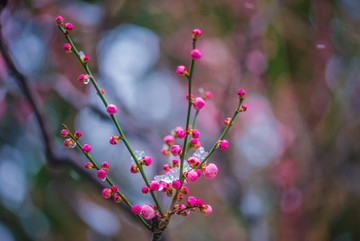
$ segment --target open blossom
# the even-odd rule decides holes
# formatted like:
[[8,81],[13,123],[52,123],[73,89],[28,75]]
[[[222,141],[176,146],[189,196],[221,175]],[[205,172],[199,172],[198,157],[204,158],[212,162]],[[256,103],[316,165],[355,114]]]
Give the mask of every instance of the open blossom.
[[207,216],[211,214],[212,212],[212,207],[209,205],[205,205],[205,206],[200,209],[200,211],[205,215],[203,216]]
[[196,166],[200,164],[200,160],[196,157],[190,157],[187,161],[189,165],[191,168],[195,168]]
[[111,114],[115,114],[117,112],[117,108],[116,105],[112,104],[109,104],[107,107],[107,111],[111,116]]
[[170,150],[171,154],[175,156],[179,155],[181,152],[181,147],[178,145],[173,145]]
[[132,212],[135,214],[140,214],[141,212],[141,207],[138,205],[136,204],[132,206]]
[[193,103],[194,108],[199,111],[200,110],[205,106],[205,101],[200,97],[196,97]]
[[183,195],[187,195],[189,193],[189,189],[185,186],[183,186],[180,190],[180,191]]
[[216,165],[211,163],[209,164],[205,167],[204,172],[203,174],[206,179],[211,179],[215,178],[215,177],[217,174],[218,173],[218,169]]
[[146,204],[142,206],[141,209],[141,213],[145,219],[152,219],[155,215],[155,211],[151,205],[147,204]]

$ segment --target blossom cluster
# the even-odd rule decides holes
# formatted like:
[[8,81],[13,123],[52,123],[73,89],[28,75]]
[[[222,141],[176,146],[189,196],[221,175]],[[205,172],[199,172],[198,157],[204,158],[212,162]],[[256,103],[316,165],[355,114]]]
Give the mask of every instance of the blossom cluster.
[[[113,196],[114,201],[119,204],[123,199],[131,209],[134,214],[145,219],[152,219],[155,217],[164,218],[168,218],[173,214],[186,216],[197,210],[206,216],[212,214],[212,208],[209,204],[204,204],[201,199],[197,199],[193,196],[188,196],[184,202],[183,198],[189,194],[189,184],[195,182],[202,176],[206,179],[212,179],[216,177],[219,171],[216,164],[208,161],[213,152],[218,149],[225,150],[229,148],[229,143],[224,137],[231,126],[237,114],[247,110],[247,106],[242,104],[246,92],[240,88],[237,92],[239,99],[239,103],[233,116],[225,119],[224,124],[225,130],[221,136],[210,150],[206,152],[200,141],[200,130],[195,128],[196,118],[207,102],[213,98],[213,94],[209,91],[200,90],[200,96],[195,96],[191,93],[192,75],[194,63],[202,57],[201,51],[196,48],[196,41],[202,34],[201,29],[193,29],[192,34],[193,48],[190,53],[192,63],[189,72],[186,66],[182,65],[178,66],[175,71],[178,76],[187,78],[189,85],[189,91],[186,97],[188,104],[188,110],[187,121],[185,127],[178,126],[171,130],[170,133],[163,138],[163,145],[160,151],[169,162],[162,167],[162,174],[155,176],[150,182],[144,172],[144,167],[150,166],[153,162],[151,157],[147,155],[142,151],[133,151],[130,146],[116,119],[117,107],[113,104],[108,104],[105,97],[105,91],[98,86],[87,65],[90,58],[82,52],[77,50],[70,38],[69,34],[74,28],[71,23],[64,23],[63,18],[58,15],[56,22],[68,41],[63,47],[66,53],[74,53],[78,58],[84,67],[86,72],[79,75],[78,80],[85,84],[92,83],[96,89],[98,94],[103,102],[107,112],[111,117],[119,132],[119,135],[114,135],[109,138],[110,145],[116,145],[121,141],[124,143],[130,154],[132,159],[129,166],[130,172],[134,174],[140,173],[144,180],[145,184],[140,190],[144,195],[150,193],[155,203],[154,205],[149,204],[145,204],[141,206],[137,204],[132,205],[111,181],[107,174],[110,165],[104,161],[99,167],[89,154],[91,147],[87,144],[81,145],[79,140],[82,135],[78,130],[73,135],[66,126],[60,133],[64,137],[70,137],[64,140],[64,146],[68,148],[73,148],[78,146],[89,160],[84,166],[86,170],[97,169],[96,174],[98,178],[109,183],[109,187],[103,189],[102,195],[106,200]],[[161,205],[157,199],[155,192],[162,192],[172,199],[171,205],[166,213],[162,210]],[[192,125],[189,121],[191,111],[194,113]]]

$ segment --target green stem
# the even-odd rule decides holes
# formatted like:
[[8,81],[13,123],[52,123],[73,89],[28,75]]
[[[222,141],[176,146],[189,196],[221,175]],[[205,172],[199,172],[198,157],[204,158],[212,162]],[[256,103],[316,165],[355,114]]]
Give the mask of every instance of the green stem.
[[[69,129],[64,123],[63,126],[69,133],[68,135],[75,141],[79,149],[82,151],[82,146],[80,142],[76,139],[75,138]],[[86,153],[83,154],[87,157],[87,158],[94,166],[97,170],[99,170],[101,169],[92,158],[90,154]],[[125,196],[118,190],[115,192],[118,193],[122,199],[127,204],[130,209],[132,208],[132,206]],[[136,214],[137,217],[144,226],[150,231],[151,231],[151,228],[149,226],[143,219],[140,215]],[[106,174],[105,179],[108,183],[110,186],[114,186],[114,185],[110,178],[109,178]]]
[[[88,63],[83,63],[78,50],[72,41],[70,35],[66,34],[64,29],[62,26],[58,25],[60,30],[63,32],[66,38],[72,47],[72,50],[82,64],[86,72],[89,76],[92,83],[96,89],[98,94],[103,102],[105,107],[109,106],[107,101],[105,97],[100,90],[100,89],[87,64]],[[144,180],[147,186],[149,187],[149,182],[147,177],[140,163],[137,159],[126,138],[116,118],[113,114],[110,115],[121,137],[121,139],[125,145],[133,159],[137,165]],[[154,192],[150,190],[150,193],[159,210],[161,215],[163,215],[163,211],[161,206]]]
[[239,112],[239,109],[243,101],[241,98],[236,109],[233,115],[229,124],[228,124],[218,140],[216,142],[207,155],[204,159],[199,165],[194,168],[196,169],[200,169],[202,165],[212,154],[217,148],[218,146],[218,141],[222,140],[228,131],[232,124],[235,118]]
[[[184,160],[186,158],[188,149],[185,147],[187,147],[189,127],[190,118],[191,108],[192,103],[191,102],[191,95],[192,79],[194,68],[195,60],[193,59],[192,58],[190,71],[188,79],[188,109],[187,114],[185,130],[186,128],[186,134],[184,139],[183,148],[182,147],[183,152],[180,159],[180,170],[179,179],[181,183],[182,184],[184,180],[183,172]],[[193,40],[193,49],[197,48],[196,47],[196,40]],[[173,199],[176,199],[176,195],[175,194]]]
[[192,124],[192,129],[195,129],[195,125],[197,117],[199,113],[199,110],[197,110],[194,116],[194,118]]

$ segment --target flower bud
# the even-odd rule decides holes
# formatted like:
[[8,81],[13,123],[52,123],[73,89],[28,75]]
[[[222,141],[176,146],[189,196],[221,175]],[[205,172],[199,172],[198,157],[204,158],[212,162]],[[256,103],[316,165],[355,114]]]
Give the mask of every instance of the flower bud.
[[62,16],[57,16],[56,19],[57,24],[62,26],[63,24],[63,20]]
[[191,57],[194,59],[200,59],[202,56],[202,54],[200,50],[198,49],[193,49],[191,52]]
[[64,26],[64,30],[66,34],[70,33],[72,31],[73,27],[74,26],[70,23],[66,23]]

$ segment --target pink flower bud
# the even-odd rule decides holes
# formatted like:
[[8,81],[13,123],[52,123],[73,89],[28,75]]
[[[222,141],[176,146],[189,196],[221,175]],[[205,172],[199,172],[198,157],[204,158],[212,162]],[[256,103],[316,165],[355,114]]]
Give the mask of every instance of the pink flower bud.
[[64,26],[65,33],[67,34],[71,32],[73,28],[73,25],[70,23],[66,23]]
[[69,139],[65,139],[64,142],[64,146],[67,148],[74,148],[76,146],[76,142],[71,138],[67,138]]
[[116,192],[118,188],[115,186],[111,186],[111,190],[114,194]]
[[202,54],[199,49],[193,49],[191,52],[191,56],[193,59],[197,59],[201,58]]
[[176,198],[176,201],[180,202],[183,198],[183,196],[180,192]]
[[74,134],[75,139],[78,140],[80,137],[81,139],[82,133],[80,131],[76,131]]
[[204,207],[199,210],[205,215],[203,216],[207,216],[211,214],[212,212],[212,207],[209,205],[205,205]]
[[164,164],[162,168],[165,172],[166,171],[170,168],[170,164],[166,164],[165,165]]
[[166,192],[170,187],[171,186],[167,183],[164,182],[159,185],[162,187],[162,192]]
[[62,26],[63,24],[63,20],[62,16],[57,16],[56,19],[57,24]]
[[60,133],[63,137],[66,137],[69,133],[66,129],[62,129]]
[[168,146],[172,146],[174,142],[174,137],[172,135],[169,135],[165,136],[163,140],[165,144],[170,145]]
[[97,171],[97,177],[101,179],[104,179],[106,176],[106,171],[105,171],[102,169],[101,169]]
[[205,101],[200,97],[196,97],[193,103],[194,108],[199,111],[200,110],[205,106]]
[[191,132],[192,137],[197,139],[198,138],[200,137],[200,133],[197,129],[193,129]]
[[200,29],[193,29],[192,33],[193,35],[192,36],[193,41],[194,40],[201,36],[202,32]]
[[195,168],[196,166],[200,164],[200,160],[198,158],[194,157],[190,157],[187,161],[189,165],[191,168]]
[[201,171],[200,169],[195,169],[196,173],[197,173],[198,177],[200,177],[202,172]]
[[107,107],[107,111],[111,116],[111,114],[115,114],[117,112],[117,108],[116,105],[112,104],[109,104]]
[[169,156],[170,154],[170,149],[168,148],[163,148],[162,147],[161,152],[164,156]]
[[104,188],[102,192],[103,197],[106,199],[110,198],[112,194],[111,190],[107,188]]
[[111,138],[110,136],[109,142],[110,144],[115,145],[120,141],[118,140],[122,137],[118,136],[112,136]]
[[211,179],[215,178],[216,174],[217,176],[218,170],[218,169],[216,165],[211,163],[206,166],[203,174],[206,179]]
[[93,168],[94,168],[94,166],[91,162],[87,162],[87,164],[86,162],[84,166],[85,168],[85,169],[89,170]]
[[150,188],[146,186],[143,186],[141,190],[143,194],[147,194],[150,190]]
[[71,53],[72,52],[72,48],[70,44],[68,43],[66,43],[66,45],[65,43],[63,47],[66,53]]
[[203,206],[203,201],[201,199],[197,199],[199,200],[196,200],[196,206],[201,207]]
[[172,162],[174,167],[178,167],[179,161],[178,159],[173,159]]
[[197,180],[198,176],[197,172],[193,169],[191,170],[188,172],[187,171],[186,177],[186,181],[189,183],[195,182]]
[[82,60],[83,63],[88,63],[89,59],[89,55],[88,57],[87,55],[83,57]]
[[83,83],[88,83],[90,77],[88,76],[90,75],[85,74],[81,74],[80,76],[79,74],[78,80]]
[[174,180],[172,183],[172,187],[177,190],[178,189],[181,187],[181,182],[178,180]]
[[139,172],[139,168],[138,168],[137,164],[133,164],[130,169],[130,172],[133,173],[138,173]]
[[141,209],[141,213],[145,219],[152,219],[155,215],[155,211],[152,206],[151,206],[147,204],[146,204],[144,205],[143,205]]
[[152,164],[152,160],[151,157],[147,156],[144,156],[141,162],[141,164],[144,164],[146,166],[150,166]]
[[[104,95],[105,93],[104,89],[102,88],[99,89],[102,94]],[[99,95],[98,91],[97,94],[98,95]]]
[[182,66],[177,66],[176,71],[177,75],[180,76],[189,76],[189,72],[188,74],[187,69],[185,66],[181,65]]
[[[192,93],[191,95],[191,100],[190,100],[192,104],[194,101],[194,97]],[[186,95],[186,100],[189,100],[189,94]]]
[[135,214],[140,214],[141,212],[141,207],[138,205],[136,204],[132,206],[132,212]]
[[239,109],[240,112],[244,112],[247,111],[248,107],[247,105],[242,105]]
[[175,156],[179,155],[181,152],[181,147],[178,145],[173,145],[170,150],[171,154]]
[[192,148],[196,150],[196,149],[200,147],[201,145],[200,141],[198,139],[192,138],[189,142],[189,144]]
[[105,170],[103,171],[108,171],[109,167],[109,164],[107,162],[103,162],[101,165],[101,169]]
[[[229,117],[227,118],[226,118],[224,122],[226,126],[230,124],[231,120],[231,118]],[[233,124],[232,122],[231,125]]]
[[186,134],[186,130],[180,127],[181,128],[179,128],[176,130],[175,131],[176,137],[181,139],[185,137]]
[[85,153],[89,153],[91,150],[91,149],[90,145],[86,144],[85,143],[82,147],[82,151]]
[[243,89],[239,89],[237,92],[238,95],[240,99],[243,99],[246,93]]
[[152,180],[154,181],[150,181],[149,186],[151,191],[158,191],[160,187],[159,181],[158,183],[156,180]]
[[189,189],[185,186],[183,186],[180,190],[180,191],[183,195],[187,195],[189,193]]
[[196,205],[196,201],[197,201],[195,197],[191,196],[190,195],[187,199],[187,204],[190,206],[195,206]]
[[228,147],[228,141],[226,140],[220,140],[218,143],[219,148],[222,150],[226,150]]
[[205,91],[202,97],[204,100],[208,100],[212,98],[212,93],[210,91],[206,91],[206,93]]
[[114,202],[116,203],[120,203],[122,200],[121,196],[117,193],[115,193],[114,196]]

